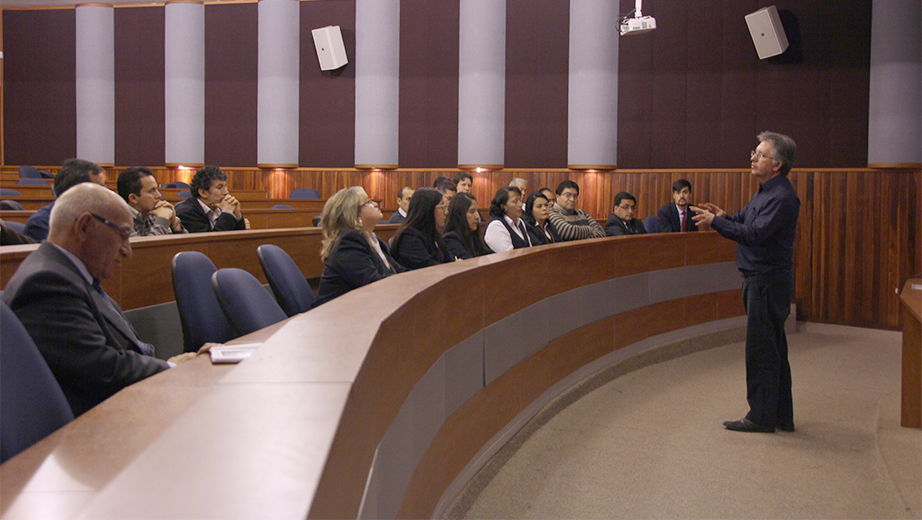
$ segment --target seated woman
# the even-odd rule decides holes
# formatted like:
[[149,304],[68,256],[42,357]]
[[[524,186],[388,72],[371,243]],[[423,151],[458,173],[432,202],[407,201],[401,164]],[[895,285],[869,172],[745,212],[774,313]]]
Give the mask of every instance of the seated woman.
[[312,306],[316,307],[352,290],[406,270],[389,255],[387,245],[372,232],[383,215],[377,204],[369,198],[361,186],[341,190],[327,200],[324,206],[321,218],[323,238],[320,256],[324,264],[317,297]]
[[521,197],[521,192],[518,187],[507,186],[499,189],[491,202],[490,214],[491,219],[486,228],[484,238],[486,245],[495,252],[507,251],[518,248],[530,247],[533,243],[526,230],[525,224],[520,218],[523,212]]
[[480,234],[479,224],[480,218],[478,205],[475,197],[465,192],[459,192],[452,199],[449,205],[447,221],[443,230],[443,237],[450,254],[459,259],[467,259],[492,253],[490,249],[486,246]]
[[417,269],[449,262],[454,260],[447,248],[440,232],[445,222],[447,211],[443,196],[438,190],[430,188],[420,188],[413,195],[410,201],[406,220],[400,225],[393,239],[392,252],[394,258],[407,269]]
[[561,240],[556,230],[548,219],[551,204],[545,193],[540,191],[530,194],[526,202],[525,211],[522,218],[526,223],[527,231],[532,240],[532,245],[539,245],[560,242]]

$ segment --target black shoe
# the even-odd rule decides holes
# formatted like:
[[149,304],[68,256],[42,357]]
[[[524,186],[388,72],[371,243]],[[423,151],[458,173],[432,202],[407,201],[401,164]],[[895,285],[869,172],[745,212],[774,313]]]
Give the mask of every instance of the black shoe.
[[776,427],[778,430],[786,432],[793,432],[795,431],[795,427],[793,423],[789,423],[787,424],[778,424]]
[[742,419],[737,421],[727,421],[723,423],[726,428],[733,431],[748,432],[772,433],[776,432],[774,427],[764,426],[758,424],[746,418]]

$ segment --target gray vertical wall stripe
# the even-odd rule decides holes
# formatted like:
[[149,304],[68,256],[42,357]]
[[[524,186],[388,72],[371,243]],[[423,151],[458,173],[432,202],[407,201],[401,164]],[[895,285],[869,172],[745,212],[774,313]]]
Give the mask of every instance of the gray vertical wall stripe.
[[75,48],[76,62],[76,142],[77,156],[95,162],[107,164],[114,164],[115,118],[115,105],[114,10],[111,6],[83,5],[75,8],[76,42]]
[[204,97],[205,93],[204,70],[204,5],[188,3],[167,3],[165,9],[165,163],[204,163]]
[[618,74],[619,58],[618,11],[619,3],[606,0],[570,0],[568,130],[568,165],[617,165],[618,121]]
[[300,30],[299,26],[300,14],[298,2],[293,0],[263,0],[258,3],[258,72],[257,117],[257,164],[299,164],[299,126]]
[[[413,472],[446,419],[478,391],[517,363],[557,338],[601,319],[658,302],[740,288],[741,280],[734,261],[655,271],[608,280],[547,298],[488,326],[446,351],[413,388],[379,445],[359,518],[394,518]],[[605,357],[610,362],[655,345],[654,339],[647,339]],[[571,312],[550,312],[565,307]]]
[[868,163],[922,163],[922,77],[922,4],[919,0],[874,0],[872,13],[868,149]]
[[399,104],[400,8],[399,0],[356,0],[355,110],[355,164],[398,165]]
[[505,45],[506,17],[505,0],[465,0],[460,3],[459,30],[459,113],[458,164],[471,165],[500,165],[504,163],[505,100]]

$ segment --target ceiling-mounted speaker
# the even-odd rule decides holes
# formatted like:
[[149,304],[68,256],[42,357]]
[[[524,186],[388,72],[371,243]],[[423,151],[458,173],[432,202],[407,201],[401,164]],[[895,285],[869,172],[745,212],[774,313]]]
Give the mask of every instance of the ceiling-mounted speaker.
[[346,53],[341,31],[340,26],[328,26],[312,30],[312,34],[321,70],[334,70],[344,66],[349,62]]
[[745,19],[760,59],[764,59],[781,54],[787,49],[789,44],[776,7],[772,5],[746,15]]

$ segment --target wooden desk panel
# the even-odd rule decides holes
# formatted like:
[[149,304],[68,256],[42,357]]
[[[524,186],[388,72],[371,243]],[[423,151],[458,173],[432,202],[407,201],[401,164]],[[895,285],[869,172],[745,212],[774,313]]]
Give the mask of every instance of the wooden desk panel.
[[912,285],[922,284],[922,279],[913,279],[906,282],[900,296],[901,305],[902,337],[902,380],[901,403],[901,427],[922,428],[922,290],[912,289]]

